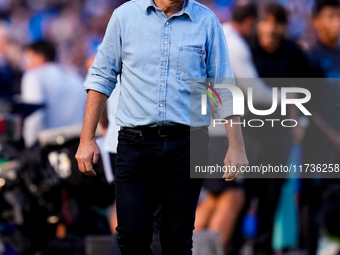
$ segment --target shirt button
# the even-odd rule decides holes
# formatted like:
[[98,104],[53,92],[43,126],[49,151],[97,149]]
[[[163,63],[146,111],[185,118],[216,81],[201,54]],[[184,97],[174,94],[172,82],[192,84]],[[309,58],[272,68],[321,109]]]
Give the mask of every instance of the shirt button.
[[164,41],[164,44],[167,44],[167,41]]
[[161,86],[164,86],[164,83],[161,83]]
[[163,104],[160,104],[160,107],[163,107]]
[[166,65],[166,62],[163,62],[163,65]]
[[166,24],[167,25],[170,23],[167,21]]

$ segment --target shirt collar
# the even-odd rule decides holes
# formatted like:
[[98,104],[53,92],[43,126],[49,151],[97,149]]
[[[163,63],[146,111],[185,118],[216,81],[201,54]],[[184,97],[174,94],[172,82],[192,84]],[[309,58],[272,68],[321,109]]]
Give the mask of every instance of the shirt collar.
[[[193,1],[194,0],[185,0],[183,4],[183,7],[179,14],[180,15],[184,13],[187,14],[191,21],[194,21]],[[156,5],[155,5],[153,0],[144,0],[145,4],[144,7],[145,13],[147,12],[148,8],[152,6],[152,7],[156,8]]]

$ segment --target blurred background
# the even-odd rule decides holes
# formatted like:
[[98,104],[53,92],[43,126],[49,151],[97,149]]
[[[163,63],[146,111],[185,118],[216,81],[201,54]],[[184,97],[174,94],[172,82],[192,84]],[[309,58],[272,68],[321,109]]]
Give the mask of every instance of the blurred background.
[[[78,145],[86,98],[83,83],[105,33],[106,27],[114,9],[123,4],[124,0],[0,0],[0,255],[40,255],[61,254],[66,255],[119,254],[115,238],[116,219],[114,201],[114,165],[118,127],[114,123],[119,87],[111,95],[97,131],[97,140],[102,156],[95,168],[97,177],[88,177],[79,172],[74,157]],[[299,125],[292,130],[282,128],[242,129],[250,165],[270,164],[278,165],[311,163],[331,165],[339,173],[340,154],[340,84],[336,78],[340,78],[340,3],[335,0],[199,0],[216,14],[223,27],[230,53],[231,62],[239,87],[246,92],[247,86],[242,78],[253,78],[257,93],[253,100],[258,109],[271,107],[272,87],[280,87],[277,83],[272,84],[267,78],[318,78],[318,82],[308,88],[314,98],[309,106],[314,116],[308,118],[292,108],[288,116],[298,121]],[[230,183],[215,179],[206,180],[202,189],[196,216],[196,228],[194,232],[194,255],[255,254],[320,254],[331,255],[340,254],[340,188],[338,179],[324,179],[314,175],[307,179],[290,178],[284,179],[241,179]],[[209,164],[222,163],[228,145],[225,130],[211,131],[210,147],[214,150]],[[155,254],[160,254],[159,238],[156,230],[152,247]],[[246,113],[245,118],[256,118],[250,113]],[[281,118],[273,113],[272,118]]]

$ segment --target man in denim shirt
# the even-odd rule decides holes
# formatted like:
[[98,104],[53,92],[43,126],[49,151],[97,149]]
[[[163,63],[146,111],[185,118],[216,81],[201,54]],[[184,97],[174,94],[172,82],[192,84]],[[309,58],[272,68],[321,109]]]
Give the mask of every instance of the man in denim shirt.
[[[157,197],[161,193],[161,207],[160,238],[163,255],[172,254],[192,254],[192,232],[194,228],[195,212],[202,182],[202,179],[190,178],[190,164],[194,159],[202,165],[207,164],[208,144],[207,127],[210,123],[210,113],[193,120],[190,115],[192,107],[200,109],[200,100],[194,101],[190,105],[190,78],[227,78],[233,82],[233,75],[226,42],[220,23],[209,9],[192,0],[131,0],[115,10],[108,25],[106,33],[85,85],[88,95],[83,128],[79,148],[76,156],[80,171],[87,175],[95,175],[92,166],[98,159],[99,151],[94,139],[95,130],[107,98],[115,87],[119,77],[121,89],[115,123],[122,127],[119,133],[115,174],[118,232],[117,240],[122,254],[152,254],[151,247],[153,228],[153,213],[157,204]],[[240,167],[248,164],[245,152],[240,125],[226,125],[229,138],[229,148],[224,164]],[[232,99],[227,89],[220,89],[219,94],[224,105],[217,105],[217,111],[220,117],[239,122],[240,118],[232,113]],[[236,179],[242,172],[226,172],[223,176],[227,181]],[[201,154],[197,152],[198,148],[190,148],[190,141],[193,137],[199,141]]]

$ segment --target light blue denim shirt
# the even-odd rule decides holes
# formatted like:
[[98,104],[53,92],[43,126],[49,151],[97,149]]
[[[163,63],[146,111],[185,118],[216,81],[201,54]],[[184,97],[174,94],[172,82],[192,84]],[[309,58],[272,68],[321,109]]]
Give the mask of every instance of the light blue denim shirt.
[[[201,107],[200,95],[205,92],[190,86],[190,78],[230,78],[235,85],[226,40],[221,25],[213,12],[206,7],[193,0],[187,0],[181,10],[168,19],[163,11],[156,6],[152,0],[132,0],[116,8],[110,20],[103,41],[99,49],[94,62],[89,71],[88,78],[85,83],[85,89],[99,91],[109,97],[116,85],[119,76],[121,87],[116,118],[116,123],[120,126],[132,127],[143,125],[153,126],[160,125],[171,125],[177,123],[194,126],[206,126],[210,124],[210,106],[208,114],[195,119],[194,124],[190,115],[192,108],[197,108],[199,114]],[[218,105],[217,110],[220,117],[224,118],[232,115],[232,97],[225,88],[218,91],[224,106]],[[193,100],[192,93],[196,94],[197,106],[189,101]]]

